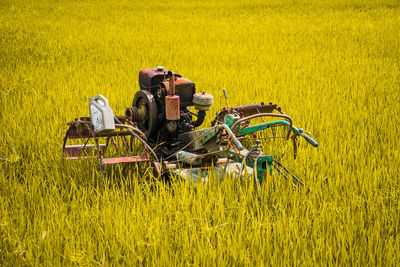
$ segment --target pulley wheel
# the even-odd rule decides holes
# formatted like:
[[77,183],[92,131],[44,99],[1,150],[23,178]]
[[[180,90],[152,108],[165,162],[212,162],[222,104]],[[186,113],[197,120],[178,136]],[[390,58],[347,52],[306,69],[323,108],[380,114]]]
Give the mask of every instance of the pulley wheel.
[[144,90],[141,90],[136,93],[134,97],[132,106],[137,108],[138,112],[136,120],[138,125],[138,128],[145,134],[147,138],[152,137],[157,133],[158,125],[158,111],[157,107],[156,102],[152,94],[148,91]]

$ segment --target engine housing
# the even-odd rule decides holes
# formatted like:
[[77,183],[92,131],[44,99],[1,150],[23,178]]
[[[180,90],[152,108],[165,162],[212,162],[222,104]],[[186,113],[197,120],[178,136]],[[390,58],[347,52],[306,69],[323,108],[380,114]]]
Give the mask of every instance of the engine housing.
[[[140,91],[135,94],[134,100],[131,108],[127,108],[126,115],[131,118],[146,135],[149,140],[158,140],[171,141],[176,140],[179,134],[191,131],[202,124],[204,120],[206,112],[212,104],[212,95],[205,94],[210,100],[206,101],[208,106],[203,107],[197,104],[200,94],[196,94],[196,90],[194,82],[162,67],[142,69],[139,73],[139,81]],[[193,105],[198,112],[196,115],[187,108]],[[168,115],[176,113],[176,116]],[[197,119],[193,120],[194,115]],[[171,105],[172,101],[174,105]],[[145,92],[149,93],[143,94]]]

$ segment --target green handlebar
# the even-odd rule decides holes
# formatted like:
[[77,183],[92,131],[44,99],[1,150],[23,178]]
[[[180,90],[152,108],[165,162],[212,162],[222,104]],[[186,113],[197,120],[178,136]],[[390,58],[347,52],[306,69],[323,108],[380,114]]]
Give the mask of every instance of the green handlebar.
[[[276,121],[250,126],[240,130],[237,135],[243,135],[266,129],[272,126],[283,125],[289,126],[290,124],[289,122],[282,120],[278,120],[280,121]],[[315,147],[317,147],[320,145],[314,139],[309,136],[304,134],[302,131],[297,128],[293,126],[292,129],[295,132],[299,135],[303,137],[308,143]]]

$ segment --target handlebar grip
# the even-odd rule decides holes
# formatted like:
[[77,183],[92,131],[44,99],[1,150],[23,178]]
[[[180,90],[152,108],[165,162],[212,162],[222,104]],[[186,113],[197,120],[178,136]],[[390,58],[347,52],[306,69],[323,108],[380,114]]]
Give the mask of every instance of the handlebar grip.
[[312,146],[317,147],[319,146],[318,142],[315,141],[315,140],[308,136],[304,134],[301,136],[305,137],[303,138],[306,139],[308,143],[310,143]]
[[243,150],[243,147],[239,140],[235,139],[233,139],[235,145],[240,151]]

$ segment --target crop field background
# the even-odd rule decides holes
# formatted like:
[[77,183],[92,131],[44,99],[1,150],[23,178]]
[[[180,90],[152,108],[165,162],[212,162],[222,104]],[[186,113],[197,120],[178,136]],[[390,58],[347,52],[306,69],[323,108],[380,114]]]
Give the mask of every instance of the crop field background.
[[[397,265],[400,261],[400,162],[398,129],[400,121],[400,4],[397,0],[224,1],[36,1],[0,0],[0,265],[130,265],[134,264],[231,265],[314,265]],[[138,175],[102,177],[94,164],[67,164],[62,160],[61,145],[67,122],[81,116],[88,116],[88,97],[101,94],[108,98],[115,113],[123,115],[126,107],[131,105],[134,93],[138,90],[138,70],[159,65],[171,69],[195,82],[197,90],[214,94],[214,104],[204,125],[208,126],[214,114],[225,105],[221,89],[227,88],[231,106],[265,102],[279,104],[284,112],[292,117],[295,125],[312,132],[320,147],[315,149],[302,140],[297,160],[293,160],[290,147],[272,147],[265,153],[282,155],[282,162],[311,188],[310,194],[294,189],[281,178],[268,177],[261,187],[260,198],[250,184],[239,189],[231,179],[196,187],[182,181],[167,185],[159,184],[146,188]]]

